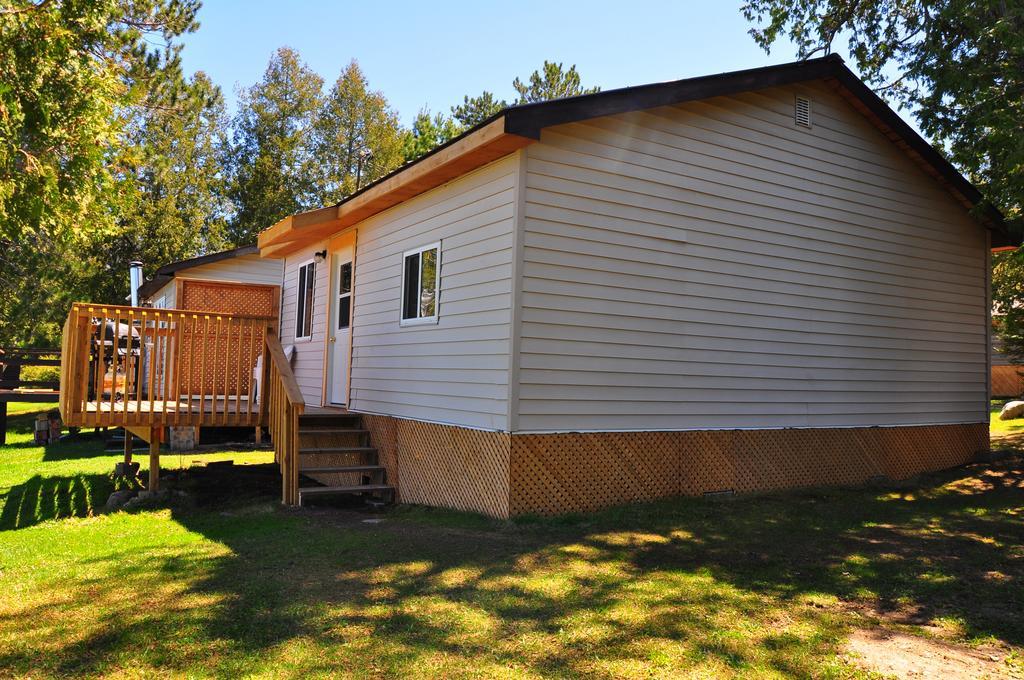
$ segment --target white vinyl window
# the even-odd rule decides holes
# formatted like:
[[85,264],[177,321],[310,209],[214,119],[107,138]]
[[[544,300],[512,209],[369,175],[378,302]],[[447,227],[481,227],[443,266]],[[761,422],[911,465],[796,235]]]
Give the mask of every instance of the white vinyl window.
[[438,298],[441,248],[438,242],[403,253],[402,297],[401,318],[400,325],[404,326],[409,325],[438,323]]
[[311,338],[315,275],[315,263],[311,261],[299,267],[298,272],[296,306],[296,321],[295,338],[298,340]]

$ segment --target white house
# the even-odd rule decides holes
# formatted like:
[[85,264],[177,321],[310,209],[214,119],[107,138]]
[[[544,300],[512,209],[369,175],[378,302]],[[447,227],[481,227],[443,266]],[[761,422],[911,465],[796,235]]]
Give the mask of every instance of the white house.
[[281,342],[295,347],[294,373],[307,405],[336,406],[360,414],[400,499],[498,515],[576,511],[660,496],[860,482],[876,476],[900,478],[965,462],[988,447],[989,248],[1012,243],[999,214],[979,209],[979,192],[835,57],[625,89],[511,108],[334,206],[288,217],[259,235],[261,255],[284,260]]

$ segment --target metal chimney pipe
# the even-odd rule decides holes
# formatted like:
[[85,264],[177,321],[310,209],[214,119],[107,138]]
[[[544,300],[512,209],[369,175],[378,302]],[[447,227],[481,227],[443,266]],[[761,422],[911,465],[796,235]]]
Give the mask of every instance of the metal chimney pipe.
[[138,291],[143,282],[143,270],[142,272],[143,263],[138,261],[132,261],[129,266],[130,270],[130,299],[132,307],[139,307]]

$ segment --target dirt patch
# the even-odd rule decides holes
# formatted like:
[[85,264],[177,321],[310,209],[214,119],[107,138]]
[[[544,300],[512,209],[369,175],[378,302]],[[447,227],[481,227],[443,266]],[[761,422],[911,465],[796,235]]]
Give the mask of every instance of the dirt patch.
[[881,629],[859,629],[850,636],[846,650],[849,661],[863,669],[898,678],[942,678],[946,680],[972,680],[984,678],[1021,678],[1006,664],[1006,651],[996,648],[969,648],[898,632]]

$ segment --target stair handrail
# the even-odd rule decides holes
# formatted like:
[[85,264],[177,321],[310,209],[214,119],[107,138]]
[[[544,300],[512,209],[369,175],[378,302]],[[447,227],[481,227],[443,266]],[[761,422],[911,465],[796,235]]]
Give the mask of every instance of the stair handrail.
[[287,505],[298,505],[298,476],[299,464],[298,445],[299,419],[305,408],[305,403],[291,367],[275,330],[269,327],[264,337],[267,359],[264,363],[264,382],[267,398],[262,400],[265,416],[264,420],[271,434],[276,460],[280,466],[282,477],[282,502]]

